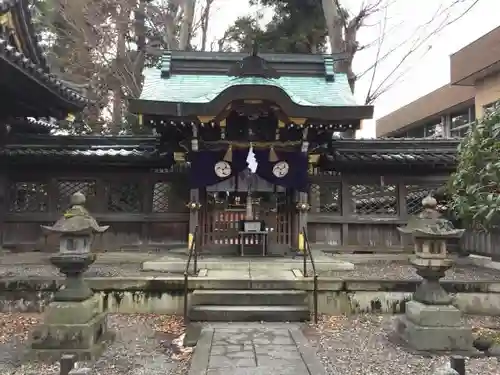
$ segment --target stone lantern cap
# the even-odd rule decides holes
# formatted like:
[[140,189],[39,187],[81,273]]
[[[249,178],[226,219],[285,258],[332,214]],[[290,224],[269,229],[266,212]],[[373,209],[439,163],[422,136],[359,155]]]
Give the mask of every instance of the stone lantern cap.
[[401,233],[408,234],[413,234],[414,237],[425,238],[460,238],[466,230],[464,229],[456,229],[450,221],[442,217],[441,213],[436,210],[437,202],[435,198],[427,195],[422,201],[424,209],[421,213],[411,218],[406,226],[397,228]]
[[94,233],[104,233],[110,226],[99,226],[96,220],[92,217],[84,206],[86,199],[84,195],[80,192],[76,192],[71,196],[70,201],[71,206],[57,222],[52,226],[41,226],[43,231],[53,233],[72,235],[88,235]]

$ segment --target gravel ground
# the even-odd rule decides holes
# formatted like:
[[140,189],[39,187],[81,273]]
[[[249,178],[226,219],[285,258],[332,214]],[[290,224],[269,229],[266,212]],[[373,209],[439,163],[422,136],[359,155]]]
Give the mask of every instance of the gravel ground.
[[[351,317],[339,316],[323,316],[317,326],[311,324],[305,327],[304,332],[311,342],[329,374],[342,375],[383,375],[397,373],[412,375],[431,375],[433,370],[447,364],[449,358],[444,356],[427,357],[410,354],[392,343],[387,338],[392,326],[391,322],[394,316],[382,315],[360,315]],[[147,314],[137,314],[131,315],[109,314],[109,325],[117,334],[116,340],[95,364],[82,364],[93,368],[93,375],[187,375],[191,351],[181,351],[175,344],[175,338],[181,336],[184,330],[181,319],[171,316]],[[58,364],[48,364],[23,362],[23,356],[26,350],[28,334],[32,327],[40,322],[42,317],[40,314],[0,314],[0,375],[58,375]],[[494,375],[500,374],[498,359],[493,358],[467,359],[467,374]],[[466,320],[477,331],[488,329],[500,330],[500,317],[487,317],[467,316]]]
[[[155,276],[168,276],[168,273],[146,272],[141,272],[141,264],[146,261],[158,258],[162,254],[156,253],[134,253],[123,252],[119,253],[99,253],[96,262],[88,268],[88,271],[84,274],[88,277],[129,277],[150,275]],[[51,265],[49,259],[51,254],[38,252],[28,253],[4,253],[0,252],[0,277],[46,277],[50,278],[55,277],[62,276],[55,267]]]
[[[78,365],[93,368],[93,375],[186,375],[188,370],[191,352],[182,350],[174,344],[176,338],[183,334],[182,320],[173,316],[146,314],[123,315],[117,314],[109,314],[109,326],[116,334],[116,339],[96,363],[83,363]],[[28,334],[33,325],[38,323],[41,319],[41,314],[0,314],[0,375],[58,375],[59,367],[58,363],[50,364],[23,361],[23,355],[26,351]]]
[[[399,261],[374,261],[374,262],[355,264],[353,271],[346,271],[332,272],[327,275],[347,279],[356,279],[360,280],[367,279],[384,279],[397,280],[420,279],[413,266],[405,262]],[[477,281],[480,280],[492,281],[500,280],[500,271],[474,266],[468,266],[456,265],[446,272],[446,276],[443,280]]]
[[[85,274],[86,277],[129,277],[151,275],[160,275],[165,276],[165,273],[157,273],[141,272],[141,263],[133,264],[121,264],[95,264],[91,266]],[[48,264],[46,265],[20,265],[0,266],[0,277],[45,277],[49,278],[62,277],[56,268]]]
[[[343,375],[379,375],[394,374],[417,375],[431,375],[435,369],[445,366],[449,363],[449,356],[440,356],[426,357],[408,353],[388,340],[388,335],[392,330],[392,321],[395,316],[381,315],[360,315],[348,317],[343,316],[335,317],[323,317],[317,326],[311,325],[305,328],[304,332],[316,349],[319,357],[325,366],[328,374]],[[500,366],[496,358],[479,358],[477,359],[467,359],[467,368],[466,373],[472,375],[500,375]],[[493,328],[500,329],[500,317],[473,317],[467,316],[465,320],[477,330],[481,328]]]
[[[329,272],[328,276],[344,279],[355,279],[359,280],[376,279],[402,280],[415,279],[420,279],[411,265],[403,262],[396,262],[379,261],[375,262],[355,264],[354,270],[350,271]],[[98,263],[91,266],[85,274],[88,277],[128,277],[151,276],[179,276],[182,274],[172,274],[156,272],[145,272],[141,271],[141,263],[116,263],[110,264]],[[49,278],[61,276],[56,268],[49,264],[29,264],[18,263],[18,264],[0,265],[0,277],[47,277]],[[465,281],[478,280],[493,281],[500,280],[500,271],[493,270],[472,266],[456,266],[448,271],[444,280],[458,280]]]
[[[144,272],[140,270],[142,262],[154,259],[166,254],[155,253],[114,252],[116,253],[99,253],[96,261],[85,274],[88,277],[109,277],[162,276],[178,276],[181,274],[172,274],[157,272]],[[33,253],[9,253],[0,251],[0,277],[54,277],[61,276],[56,268],[49,263],[50,254],[37,252]],[[411,265],[404,261],[385,261],[381,260],[355,264],[354,270],[328,273],[328,276],[346,279],[386,279],[397,280],[420,279]],[[473,266],[456,265],[448,271],[445,280],[456,280],[469,281],[473,280],[500,281],[500,271]],[[175,257],[175,253],[170,253],[169,256]]]

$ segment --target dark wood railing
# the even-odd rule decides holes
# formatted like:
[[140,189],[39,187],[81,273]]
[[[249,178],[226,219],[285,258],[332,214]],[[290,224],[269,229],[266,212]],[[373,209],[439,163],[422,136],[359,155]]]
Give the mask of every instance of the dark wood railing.
[[305,227],[303,227],[302,232],[304,240],[303,265],[303,273],[304,277],[308,277],[307,266],[307,257],[309,257],[313,274],[313,305],[314,323],[317,324],[318,322],[318,273],[317,275],[315,264],[310,245],[307,235],[307,231]]
[[188,286],[189,270],[191,261],[193,258],[193,275],[196,275],[198,271],[197,267],[198,261],[198,226],[196,226],[193,235],[193,239],[190,245],[188,257],[184,273],[184,321],[186,325],[188,321],[188,300],[189,290]]

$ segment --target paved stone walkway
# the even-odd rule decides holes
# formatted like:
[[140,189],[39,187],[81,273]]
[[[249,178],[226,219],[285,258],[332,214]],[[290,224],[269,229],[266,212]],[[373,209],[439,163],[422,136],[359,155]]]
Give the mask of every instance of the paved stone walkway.
[[203,329],[192,359],[189,375],[221,375],[225,374],[242,375],[279,375],[283,374],[306,375],[326,375],[324,368],[317,358],[307,339],[303,335],[298,324],[244,323],[221,323],[208,325]]

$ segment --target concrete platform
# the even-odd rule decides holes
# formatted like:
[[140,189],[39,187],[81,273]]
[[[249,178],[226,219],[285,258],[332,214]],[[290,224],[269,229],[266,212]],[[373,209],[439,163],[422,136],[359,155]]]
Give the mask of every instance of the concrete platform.
[[[198,268],[210,271],[219,270],[230,270],[239,275],[243,271],[268,271],[272,270],[273,274],[280,271],[290,271],[303,268],[303,259],[299,257],[295,258],[266,258],[224,257],[204,257],[198,259]],[[146,261],[142,263],[142,270],[147,271],[176,273],[183,273],[185,269],[187,259],[178,255],[165,255],[159,257],[155,260]],[[321,254],[313,255],[317,273],[323,273],[335,271],[350,271],[354,269],[354,264],[350,262],[333,258],[319,253]],[[312,272],[310,261],[308,263],[308,272]]]
[[200,277],[204,277],[223,280],[251,280],[249,279],[258,280],[269,280],[267,279],[276,280],[294,280],[298,278],[291,269],[290,271],[284,270],[268,270],[264,269],[252,270],[243,270],[239,271],[231,270],[206,270],[208,271],[203,273],[204,269],[201,269],[198,275]]

